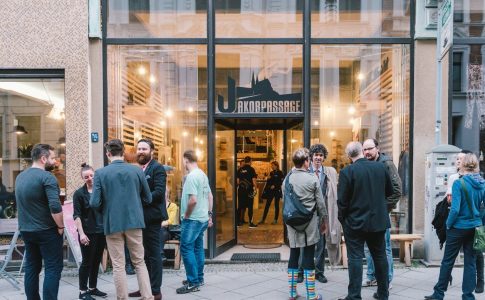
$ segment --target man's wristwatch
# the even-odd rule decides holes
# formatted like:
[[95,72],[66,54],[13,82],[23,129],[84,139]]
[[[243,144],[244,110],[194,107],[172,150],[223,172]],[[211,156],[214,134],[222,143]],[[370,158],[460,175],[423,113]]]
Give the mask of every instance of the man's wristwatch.
[[214,216],[213,215],[212,211],[208,211],[209,218],[210,217]]

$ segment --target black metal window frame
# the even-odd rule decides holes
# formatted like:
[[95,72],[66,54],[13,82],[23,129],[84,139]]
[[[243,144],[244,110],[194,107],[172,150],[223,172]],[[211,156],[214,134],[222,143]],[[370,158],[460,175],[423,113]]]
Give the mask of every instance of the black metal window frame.
[[[414,52],[415,16],[415,1],[410,1],[410,37],[384,37],[362,38],[311,38],[311,0],[304,0],[303,13],[303,38],[217,38],[215,34],[216,18],[215,0],[207,0],[207,38],[107,38],[107,5],[109,0],[102,0],[102,37],[103,45],[102,49],[103,63],[103,113],[104,119],[103,126],[104,138],[106,142],[108,129],[107,119],[108,93],[107,70],[107,45],[207,45],[207,73],[208,105],[207,110],[208,120],[207,133],[208,153],[215,153],[215,121],[220,116],[215,114],[215,45],[280,44],[291,44],[303,46],[303,101],[302,105],[303,117],[303,128],[304,144],[307,148],[310,144],[311,134],[310,79],[311,45],[342,44],[402,44],[410,46],[410,87],[409,91],[410,107],[410,123],[409,134],[410,146],[409,157],[410,167],[409,171],[411,178],[413,170],[414,116],[413,112],[414,106]],[[408,211],[408,233],[412,232],[413,218],[412,214],[413,208],[413,183],[411,179],[409,186]],[[211,188],[215,191],[215,171],[213,167],[215,163],[215,158],[213,154],[207,156],[208,172]],[[212,227],[209,231],[209,257],[215,257],[216,253],[216,232]],[[218,221],[214,219],[214,224]]]

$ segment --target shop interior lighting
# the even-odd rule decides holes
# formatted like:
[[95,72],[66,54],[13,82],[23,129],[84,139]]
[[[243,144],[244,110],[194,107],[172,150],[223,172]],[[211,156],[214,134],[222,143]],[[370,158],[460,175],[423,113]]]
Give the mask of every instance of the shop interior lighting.
[[156,81],[157,81],[155,76],[154,75],[150,75],[149,79],[150,83],[156,83]]
[[183,137],[187,137],[188,136],[188,132],[187,131],[183,131],[182,133]]
[[335,137],[336,134],[335,131],[330,131],[329,135],[331,136],[329,137]]
[[15,125],[17,126],[14,126],[14,132],[18,135],[26,134],[29,133],[25,130],[24,126],[19,125]]
[[140,66],[138,69],[138,74],[143,76],[144,75],[146,74],[146,70],[144,66]]
[[165,113],[165,115],[169,118],[173,116],[173,111],[171,109],[167,109]]
[[354,115],[356,111],[355,107],[352,105],[348,108],[348,112],[350,115]]
[[365,77],[363,73],[359,72],[357,75],[357,79],[360,81],[362,81]]

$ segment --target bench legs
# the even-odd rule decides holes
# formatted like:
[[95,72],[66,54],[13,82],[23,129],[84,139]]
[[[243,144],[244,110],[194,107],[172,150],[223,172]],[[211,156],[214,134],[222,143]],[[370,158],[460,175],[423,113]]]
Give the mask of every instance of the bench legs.
[[180,268],[181,257],[180,248],[180,244],[176,244],[174,248],[174,269],[179,270]]
[[399,250],[400,261],[405,263],[406,266],[409,267],[411,266],[411,253],[412,241],[400,241],[400,252]]

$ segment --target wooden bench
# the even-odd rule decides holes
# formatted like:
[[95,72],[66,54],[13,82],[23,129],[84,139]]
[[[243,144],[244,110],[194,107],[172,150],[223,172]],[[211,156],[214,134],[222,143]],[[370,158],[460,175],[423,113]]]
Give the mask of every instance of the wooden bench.
[[[391,241],[399,241],[400,245],[399,252],[400,261],[405,263],[406,266],[409,267],[411,266],[411,261],[412,245],[415,240],[421,240],[423,236],[419,234],[391,234]],[[344,237],[342,240],[341,246],[342,260],[342,264],[344,268],[348,268],[347,253],[346,246]]]
[[165,245],[172,245],[174,249],[174,269],[178,270],[179,269],[180,269],[181,256],[180,249],[180,241],[178,240],[169,240],[167,241],[166,241]]

